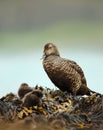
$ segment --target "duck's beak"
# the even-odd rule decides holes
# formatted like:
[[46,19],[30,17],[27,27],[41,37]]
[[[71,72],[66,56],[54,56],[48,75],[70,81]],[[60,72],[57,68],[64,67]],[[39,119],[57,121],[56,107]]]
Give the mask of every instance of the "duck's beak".
[[45,52],[40,60],[42,60],[46,57]]

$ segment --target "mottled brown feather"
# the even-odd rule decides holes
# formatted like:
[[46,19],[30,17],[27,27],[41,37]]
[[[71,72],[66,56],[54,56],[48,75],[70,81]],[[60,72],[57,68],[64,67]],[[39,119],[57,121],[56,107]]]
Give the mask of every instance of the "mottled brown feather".
[[46,72],[48,76],[51,80],[59,89],[63,91],[68,91],[66,92],[74,94],[79,95],[90,95],[90,91],[88,87],[87,86],[86,79],[83,72],[81,68],[76,62],[63,58],[61,58],[58,50],[56,46],[52,43],[49,43],[44,46],[44,56],[45,56],[43,60],[43,65],[44,69]]

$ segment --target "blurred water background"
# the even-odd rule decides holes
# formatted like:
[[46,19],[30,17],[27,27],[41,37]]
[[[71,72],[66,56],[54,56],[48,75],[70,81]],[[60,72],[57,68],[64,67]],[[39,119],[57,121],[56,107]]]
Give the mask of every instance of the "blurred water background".
[[46,0],[17,0],[19,1],[13,0],[0,0],[0,97],[10,92],[13,92],[17,94],[17,90],[21,83],[26,82],[31,86],[35,86],[37,84],[46,87],[56,88],[51,82],[47,76],[43,69],[41,57],[42,57],[44,45],[48,42],[52,42],[56,44],[60,52],[61,56],[70,59],[74,60],[81,66],[84,71],[88,84],[89,88],[93,90],[98,92],[103,93],[103,33],[103,1],[99,0],[99,1],[94,0],[94,1],[71,0],[54,0],[50,1]]

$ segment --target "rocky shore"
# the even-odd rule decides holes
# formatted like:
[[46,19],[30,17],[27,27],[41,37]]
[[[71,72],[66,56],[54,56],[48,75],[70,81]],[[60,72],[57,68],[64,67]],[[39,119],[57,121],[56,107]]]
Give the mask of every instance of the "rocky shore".
[[[10,93],[5,96],[0,98],[0,129],[7,130],[58,130],[81,130],[79,129],[88,130],[102,130],[103,128],[103,95],[99,95],[95,93],[90,96],[75,96],[75,97],[71,95],[66,92],[63,92],[59,90],[53,90],[49,88],[45,88],[40,86],[30,87],[30,86],[26,84],[21,84],[23,85],[30,89],[30,91],[27,90],[23,91],[19,89],[16,95],[12,93]],[[19,94],[23,94],[22,98]]]

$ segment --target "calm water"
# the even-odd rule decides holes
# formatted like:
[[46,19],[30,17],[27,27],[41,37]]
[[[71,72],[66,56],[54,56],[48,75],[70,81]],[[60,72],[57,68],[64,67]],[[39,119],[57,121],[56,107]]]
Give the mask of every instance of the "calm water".
[[[4,52],[0,52],[0,92],[0,97],[10,92],[17,94],[17,91],[21,83],[25,82],[29,84],[31,86],[35,86],[36,84],[41,85],[45,87],[47,86],[48,87],[55,88],[55,87],[51,82],[44,71],[42,65],[42,60],[39,59],[42,57],[42,51],[37,51],[39,52],[30,52],[14,54],[10,53],[12,54],[5,53],[4,55]],[[86,76],[89,88],[93,90],[98,92],[103,93],[103,53],[91,53],[89,52],[83,53],[79,51],[78,51],[73,54],[71,53],[73,52],[62,52],[63,55],[62,56],[66,58],[68,58],[74,60],[83,68],[85,75]]]

